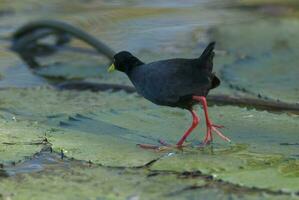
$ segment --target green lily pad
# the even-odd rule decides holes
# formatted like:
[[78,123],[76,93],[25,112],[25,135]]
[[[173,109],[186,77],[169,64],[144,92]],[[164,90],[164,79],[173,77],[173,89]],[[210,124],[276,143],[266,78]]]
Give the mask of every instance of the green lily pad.
[[[284,193],[278,193],[272,194],[271,191],[258,191],[257,189],[245,188],[228,183],[215,181],[197,171],[179,173],[172,171],[153,171],[145,168],[135,169],[137,168],[109,167],[105,167],[82,161],[67,158],[61,159],[59,154],[47,150],[43,150],[24,162],[5,168],[10,177],[2,178],[0,184],[0,194],[5,198],[23,199],[27,197],[31,199],[65,198],[78,199],[86,198],[109,199],[133,199],[137,198],[148,199],[195,199],[199,196],[208,199],[238,199],[242,198],[247,199],[275,199],[288,198],[288,195]],[[29,190],[34,186],[34,190]],[[297,199],[294,197],[288,199]],[[234,190],[234,194],[230,193]],[[39,195],[42,191],[43,195]]]
[[219,47],[227,52],[236,59],[231,63],[227,63],[220,71],[220,75],[224,82],[230,85],[235,89],[237,88],[256,97],[260,96],[264,98],[277,99],[294,103],[298,103],[298,87],[299,83],[296,75],[298,71],[297,60],[299,55],[297,50],[299,46],[299,43],[292,38],[299,32],[298,20],[294,19],[268,19],[264,20],[258,20],[240,25],[236,26],[231,25],[225,26],[220,26],[211,30],[213,38],[218,41]]
[[[99,119],[93,119],[91,113],[97,111],[103,110],[107,107],[106,103],[113,104],[113,101],[108,101],[108,99],[113,99],[114,94],[109,93],[73,92],[61,92],[51,89],[44,88],[34,90],[28,89],[25,96],[22,89],[3,90],[2,108],[4,108],[11,113],[16,113],[16,119],[33,121],[36,125],[46,133],[48,139],[53,145],[53,149],[66,149],[67,155],[72,156],[78,159],[89,160],[107,165],[126,166],[136,166],[143,165],[160,156],[154,153],[145,151],[140,152],[136,144],[143,141],[138,139],[143,139],[144,135],[139,135],[134,131],[108,123],[103,122]],[[21,94],[23,102],[13,101],[17,100]],[[129,103],[129,99],[124,99],[123,104]],[[61,103],[65,105],[64,111],[61,110]],[[22,137],[17,142],[23,142]],[[109,98],[104,101],[101,97]],[[14,125],[18,128],[18,123]],[[82,105],[84,101],[86,106]],[[78,126],[75,122],[79,122]],[[117,95],[116,101],[119,96]]]
[[16,121],[13,119],[7,121],[2,119],[0,121],[0,151],[1,153],[0,162],[5,164],[22,160],[27,156],[31,155],[41,150],[40,144],[41,145],[44,138],[44,129],[38,127],[32,122]]
[[[144,198],[150,199],[165,198],[172,191],[178,191],[183,189],[189,185],[195,185],[199,186],[205,183],[204,179],[191,179],[177,178],[178,174],[152,175],[152,173],[142,169],[134,169],[106,168],[84,164],[68,160],[62,161],[51,157],[51,163],[43,165],[44,171],[40,172],[20,173],[10,177],[1,180],[0,185],[0,194],[5,198],[13,197],[15,199],[22,199],[26,198],[35,199],[46,199],[50,198],[59,199],[63,198],[78,199],[86,198],[109,199],[117,199]],[[35,188],[31,192],[30,188]],[[64,161],[65,165],[61,166]],[[15,166],[20,168],[23,166]],[[166,187],[164,183],[168,183]],[[44,195],[40,195],[41,191]]]
[[[175,144],[182,134],[187,128],[191,120],[188,112],[182,110],[156,106],[145,100],[134,95],[121,98],[123,92],[115,93],[103,92],[99,93],[68,91],[57,91],[50,88],[42,88],[38,89],[27,89],[25,97],[23,89],[1,90],[2,102],[2,107],[11,112],[17,112],[17,119],[35,121],[39,126],[44,128],[48,139],[52,143],[54,150],[64,149],[66,155],[82,160],[89,160],[109,166],[141,166],[162,156],[160,160],[155,163],[150,169],[184,171],[190,171],[199,170],[207,174],[212,174],[225,180],[244,185],[278,190],[282,184],[285,189],[296,192],[298,189],[295,183],[298,179],[288,176],[283,166],[296,170],[296,165],[291,163],[290,159],[297,159],[297,145],[282,145],[298,141],[297,131],[298,127],[298,121],[297,117],[284,114],[276,114],[228,106],[214,106],[210,108],[210,115],[214,122],[225,125],[228,129],[223,130],[224,134],[230,137],[235,144],[229,144],[222,142],[216,136],[216,142],[213,149],[206,148],[202,151],[201,149],[187,147],[183,153],[170,150],[171,156],[165,156],[170,152],[159,153],[141,149],[135,145],[141,143],[158,144],[158,140],[162,139],[171,144]],[[187,140],[198,146],[205,132],[205,127],[203,122]],[[254,185],[250,178],[247,183],[245,177],[255,173],[264,173],[273,173],[273,176],[267,179],[269,184],[265,181],[257,181]],[[21,95],[23,95],[23,102],[14,101]],[[245,179],[236,179],[240,173]],[[60,110],[63,105],[65,110]]]

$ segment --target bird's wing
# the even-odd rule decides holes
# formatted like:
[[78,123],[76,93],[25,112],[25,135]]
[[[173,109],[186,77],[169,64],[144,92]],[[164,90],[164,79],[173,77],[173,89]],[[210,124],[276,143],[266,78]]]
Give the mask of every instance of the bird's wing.
[[[136,74],[135,82],[136,81],[140,83],[135,85],[138,91],[139,88],[140,93],[147,98],[153,101],[160,101],[160,103],[174,103],[178,101],[182,96],[184,96],[196,93],[201,90],[205,90],[210,87],[211,83],[210,77],[206,74],[207,70],[201,70],[194,65],[193,60],[189,59],[172,59],[148,64]],[[142,85],[142,87],[138,88],[138,85]]]

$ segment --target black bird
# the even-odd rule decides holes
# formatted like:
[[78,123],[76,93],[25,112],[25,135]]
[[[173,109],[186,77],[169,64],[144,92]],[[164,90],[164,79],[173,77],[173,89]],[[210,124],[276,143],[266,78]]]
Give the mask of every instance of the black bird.
[[[194,104],[201,103],[203,107],[205,115],[207,131],[203,144],[210,143],[213,139],[212,134],[212,130],[216,132],[221,138],[227,141],[231,140],[225,136],[216,128],[222,128],[223,126],[213,124],[209,118],[208,114],[206,97],[210,89],[216,88],[221,82],[213,72],[212,73],[215,41],[208,45],[199,58],[191,59],[177,58],[158,61],[146,64],[141,61],[130,53],[126,51],[118,52],[114,57],[114,62],[108,69],[109,72],[116,70],[126,73],[140,95],[152,102],[158,105],[175,107],[179,107],[190,111],[193,118],[193,122],[191,126],[177,143],[178,148],[182,146],[184,142],[191,132],[199,123],[199,118],[193,109]],[[150,147],[147,145],[139,145],[143,147]]]

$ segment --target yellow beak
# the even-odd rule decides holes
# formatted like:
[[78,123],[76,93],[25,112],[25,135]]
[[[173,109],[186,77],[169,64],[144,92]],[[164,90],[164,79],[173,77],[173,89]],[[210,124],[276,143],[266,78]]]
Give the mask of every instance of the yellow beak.
[[113,63],[108,69],[108,70],[106,71],[111,72],[115,71],[115,65]]

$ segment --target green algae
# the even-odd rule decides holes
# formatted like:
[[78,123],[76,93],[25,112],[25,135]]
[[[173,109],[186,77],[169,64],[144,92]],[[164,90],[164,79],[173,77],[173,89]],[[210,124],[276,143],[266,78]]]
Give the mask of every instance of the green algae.
[[282,175],[289,177],[299,177],[299,161],[297,160],[291,160],[279,166],[279,170]]
[[269,155],[265,154],[249,153],[245,153],[243,154],[242,153],[238,154],[238,156],[240,159],[245,161],[245,166],[240,167],[243,169],[262,169],[270,167],[276,166],[280,163],[282,163],[284,159],[283,156],[279,155]]

